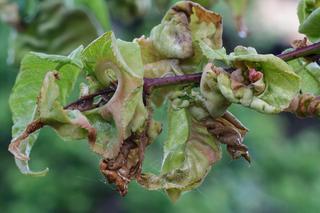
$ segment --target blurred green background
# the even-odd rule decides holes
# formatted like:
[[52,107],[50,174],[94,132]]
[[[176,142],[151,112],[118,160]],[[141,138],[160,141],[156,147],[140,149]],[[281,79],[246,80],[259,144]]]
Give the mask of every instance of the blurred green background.
[[[110,213],[171,212],[193,213],[198,212],[320,212],[320,193],[320,122],[314,119],[300,119],[288,114],[273,116],[267,116],[233,105],[232,110],[250,130],[244,142],[249,146],[252,159],[251,166],[242,160],[232,161],[225,152],[222,160],[214,166],[202,185],[196,190],[187,193],[175,204],[171,203],[163,191],[147,191],[133,182],[129,185],[129,194],[124,198],[120,197],[113,186],[106,184],[98,168],[99,158],[91,152],[85,141],[71,141],[65,142],[58,138],[51,129],[43,129],[33,151],[31,165],[34,170],[49,167],[50,171],[46,177],[38,178],[30,177],[20,174],[11,155],[7,150],[11,137],[11,116],[8,104],[8,99],[20,66],[13,59],[26,50],[36,50],[40,49],[44,52],[56,51],[57,54],[67,49],[51,48],[53,43],[65,33],[75,33],[77,37],[71,37],[64,42],[74,49],[79,44],[75,41],[86,44],[104,31],[112,28],[119,38],[130,40],[143,34],[147,35],[151,28],[158,23],[166,10],[174,1],[166,0],[153,1],[149,0],[114,0],[102,1],[78,0],[72,1],[65,0],[64,5],[67,9],[80,8],[84,10],[95,24],[96,33],[88,33],[90,27],[81,23],[71,23],[71,27],[53,26],[49,34],[34,35],[40,25],[34,24],[32,30],[15,31],[16,26],[0,22],[0,212],[11,213],[62,212],[106,212]],[[224,16],[224,44],[229,52],[238,44],[254,46],[262,53],[272,53],[277,54],[288,47],[293,38],[303,38],[296,34],[298,23],[295,13],[297,0],[250,1],[245,18],[249,29],[249,37],[240,39],[235,29],[231,12],[221,0],[210,7]],[[25,18],[27,26],[36,18],[44,16],[41,11],[34,15],[43,1],[21,1],[10,1],[19,5],[21,18]],[[161,163],[161,142],[149,146],[144,166],[145,171],[157,172]],[[63,14],[58,11],[42,19],[43,24],[51,21]],[[159,111],[155,117],[160,118],[165,116],[165,112]],[[42,41],[48,41],[40,48],[38,44]],[[30,36],[37,38],[30,43]]]

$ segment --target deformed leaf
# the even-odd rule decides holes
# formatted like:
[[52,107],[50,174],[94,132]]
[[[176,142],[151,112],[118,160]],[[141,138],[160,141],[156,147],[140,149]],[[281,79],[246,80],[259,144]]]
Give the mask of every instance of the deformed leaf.
[[185,13],[181,12],[172,14],[167,14],[164,18],[161,24],[153,28],[150,35],[151,40],[153,41],[156,48],[161,54],[169,58],[177,58],[181,59],[191,57],[193,53],[192,44],[192,37],[191,32],[188,27],[188,18]]
[[[135,41],[139,44],[141,48],[142,58],[145,69],[145,77],[160,77],[165,75],[166,73],[175,74],[175,75],[188,72],[199,72],[198,68],[204,58],[199,46],[198,42],[202,41],[210,47],[215,49],[222,47],[222,20],[221,16],[204,8],[198,4],[188,1],[181,1],[172,6],[163,18],[161,23],[153,28],[149,38],[141,37]],[[157,72],[156,70],[161,70]]]
[[[52,70],[57,70],[59,73],[59,99],[63,105],[64,104],[74,85],[78,76],[80,69],[77,57],[78,53],[82,51],[82,47],[79,48],[68,57],[62,56],[40,54],[38,53],[30,53],[26,55],[22,61],[19,73],[9,100],[10,107],[12,112],[13,122],[12,134],[13,138],[17,138],[26,129],[28,124],[35,120],[38,115],[36,110],[37,100],[45,75]],[[21,152],[25,156],[29,157],[30,152],[37,137],[37,133],[33,133],[28,139],[22,141],[21,145],[19,147]],[[16,162],[22,172],[26,174],[37,175],[42,175],[46,172],[32,172],[29,168],[27,161],[21,161],[16,158]]]
[[156,49],[154,44],[150,38],[146,38],[143,36],[139,38],[134,40],[134,42],[138,43],[140,47],[142,60],[144,67],[144,77],[149,78],[163,77],[169,75],[178,74],[182,74],[182,72],[179,66],[179,61],[178,59],[166,58],[167,57],[161,55]]
[[[117,89],[107,104],[91,112],[87,113],[89,119],[93,119],[93,126],[100,126],[102,127],[97,129],[98,133],[98,140],[96,144],[93,148],[95,152],[107,159],[116,157],[124,140],[128,138],[131,134],[143,126],[147,116],[147,112],[144,106],[142,98],[143,86],[143,77],[144,71],[140,52],[140,48],[138,44],[133,42],[125,42],[121,40],[116,40],[112,32],[108,32],[103,35],[86,47],[83,53],[83,60],[85,64],[85,69],[87,73],[97,79],[103,87],[109,86],[113,79],[109,76],[116,76],[117,82]],[[100,125],[101,122],[106,124]],[[104,131],[108,131],[107,135]]]
[[238,46],[233,53],[232,53],[227,57],[233,68],[237,69],[230,74],[225,71],[217,72],[217,80],[219,89],[222,94],[228,101],[252,108],[260,112],[267,113],[277,113],[282,111],[289,106],[290,102],[300,89],[300,80],[299,76],[295,74],[291,67],[281,59],[273,55],[269,54],[265,55],[259,54],[252,48],[247,48]]
[[81,114],[78,110],[64,110],[61,104],[62,97],[60,93],[60,88],[56,81],[59,81],[59,73],[55,71],[47,73],[43,82],[37,102],[35,113],[34,120],[28,124],[23,132],[13,139],[8,149],[14,154],[19,167],[24,166],[23,172],[24,172],[36,175],[44,175],[44,172],[33,173],[28,171],[28,162],[31,149],[30,145],[28,150],[24,148],[29,146],[24,144],[31,140],[36,138],[29,139],[29,136],[36,131],[46,125],[53,127],[62,138],[67,139],[81,139],[87,136],[91,145],[95,142],[96,134],[95,129],[90,124],[86,117]]
[[240,157],[244,157],[250,164],[250,158],[247,146],[243,144],[244,138],[248,130],[237,118],[227,111],[224,115],[220,117],[215,119],[209,118],[205,119],[204,122],[209,132],[215,136],[219,141],[221,143],[227,145],[227,150],[233,159],[237,159]]
[[170,197],[173,201],[177,200],[182,192],[190,190],[199,186],[207,174],[213,164],[221,158],[221,151],[217,139],[208,132],[206,126],[195,119],[190,114],[186,109],[175,110],[170,107],[168,113],[168,125],[169,133],[164,145],[164,157],[161,172],[159,176],[152,174],[143,174],[139,182],[141,184],[145,187],[152,190],[165,189]]
[[295,114],[299,117],[309,117],[320,116],[320,96],[316,96],[309,94],[300,94],[302,95],[297,95],[292,101],[290,104],[290,106],[285,110],[287,111]]
[[225,113],[227,109],[231,104],[222,94],[219,89],[217,79],[217,75],[222,72],[223,72],[222,69],[217,68],[212,66],[214,65],[209,63],[204,69],[201,79],[200,86],[201,95],[204,97],[205,101],[205,106],[212,118],[216,118],[221,116]]
[[225,62],[223,63],[227,64],[229,63],[228,56],[224,47],[223,47],[219,49],[214,49],[210,48],[207,44],[201,41],[200,40],[199,44],[202,52],[205,57],[206,57],[210,60],[215,61],[215,60]]

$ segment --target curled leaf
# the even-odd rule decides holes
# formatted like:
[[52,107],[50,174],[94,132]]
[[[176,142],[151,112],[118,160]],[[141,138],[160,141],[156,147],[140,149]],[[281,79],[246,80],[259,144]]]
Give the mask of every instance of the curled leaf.
[[144,71],[140,52],[140,48],[138,44],[133,42],[125,42],[121,40],[116,40],[112,32],[108,32],[97,39],[86,48],[83,53],[83,60],[85,64],[85,69],[88,74],[99,81],[102,87],[110,86],[111,82],[109,76],[116,76],[117,82],[117,89],[107,104],[90,112],[86,112],[86,114],[93,124],[93,126],[99,127],[97,131],[98,137],[97,142],[92,149],[106,159],[111,159],[116,157],[120,151],[123,141],[129,137],[133,133],[143,126],[147,117],[147,112],[144,106],[142,98],[143,88],[143,76]]
[[167,14],[164,18],[161,24],[153,28],[151,32],[150,37],[154,42],[155,48],[163,55],[169,58],[177,58],[181,59],[191,57],[193,53],[192,44],[192,36],[190,31],[188,28],[188,19],[187,15],[183,12],[175,12],[172,14]]
[[227,145],[227,150],[233,159],[237,159],[241,157],[245,158],[250,164],[250,158],[247,146],[243,144],[243,140],[245,136],[248,131],[246,127],[244,127],[242,123],[229,112],[227,112],[222,116],[215,119],[207,118],[204,122],[209,132],[217,138],[220,143]]
[[298,95],[291,101],[290,106],[285,110],[287,111],[295,114],[299,117],[307,117],[320,116],[320,97],[309,94],[301,94],[303,95]]
[[212,65],[210,63],[205,66],[201,79],[200,86],[201,95],[206,99],[204,101],[206,108],[212,117],[215,118],[222,116],[231,104],[222,94],[219,89],[217,79],[217,75],[221,72],[223,72],[222,69],[217,68]]
[[138,140],[142,139],[136,135],[133,135],[126,139],[121,147],[120,151],[116,157],[111,159],[103,159],[100,163],[100,170],[104,176],[105,176],[109,183],[114,183],[119,191],[120,195],[125,196],[128,191],[128,185],[132,179],[138,175],[141,164],[139,156],[139,148],[138,144],[142,142]]
[[179,197],[182,192],[190,190],[199,186],[207,174],[213,164],[221,158],[221,151],[217,139],[210,134],[205,126],[190,115],[190,113],[185,109],[175,110],[170,107],[168,113],[168,122],[169,134],[164,146],[164,157],[162,165],[161,172],[159,176],[152,174],[142,174],[142,175],[138,182],[145,187],[152,190],[165,189],[172,200],[175,201]]
[[[166,14],[159,25],[155,26],[152,30],[149,38],[142,37],[134,41],[140,44],[142,56],[145,69],[145,77],[159,77],[163,76],[167,73],[174,74],[179,74],[187,72],[198,72],[198,68],[204,58],[199,46],[198,42],[202,41],[212,48],[221,48],[222,44],[222,20],[221,16],[204,8],[198,4],[190,1],[181,1],[172,6],[170,10]],[[159,69],[158,73],[155,72]]]
[[57,83],[59,80],[59,73],[55,71],[56,72],[48,72],[45,77],[39,94],[35,111],[34,120],[28,124],[25,129],[12,140],[9,146],[9,149],[15,157],[18,165],[24,173],[35,175],[44,175],[47,170],[34,173],[29,170],[28,164],[30,152],[36,136],[29,137],[35,132],[46,125],[53,127],[62,138],[67,139],[81,139],[87,136],[91,145],[95,144],[96,136],[96,130],[91,125],[85,116],[81,114],[78,110],[64,110],[62,104],[61,106],[62,96],[59,89],[61,89]]
[[[37,131],[30,135],[30,128],[35,129],[30,127],[28,131],[28,125],[37,120],[39,115],[37,111],[37,99],[45,77],[49,70],[57,70],[59,73],[59,100],[63,105],[73,88],[82,65],[78,60],[79,54],[82,50],[82,46],[67,57],[64,56],[48,55],[36,53],[30,53],[26,55],[22,61],[19,73],[9,100],[10,108],[12,112],[13,119],[12,136],[15,139],[21,140],[20,145],[15,147],[16,153],[20,152],[25,159],[29,158],[30,153],[37,137]],[[31,171],[28,165],[28,160],[22,160],[16,158],[16,163],[23,174],[36,175],[43,175],[48,171],[35,172]],[[17,139],[24,134],[23,132],[27,133],[21,139]]]
[[235,52],[230,54],[229,59],[233,67],[238,69],[230,74],[226,72],[220,72],[217,77],[218,86],[223,96],[231,102],[238,103],[264,113],[277,113],[283,111],[290,103],[299,90],[300,86],[300,80],[299,76],[295,74],[291,67],[281,59],[273,55],[269,54],[265,55],[257,54],[253,48],[246,48],[238,46],[235,50]]

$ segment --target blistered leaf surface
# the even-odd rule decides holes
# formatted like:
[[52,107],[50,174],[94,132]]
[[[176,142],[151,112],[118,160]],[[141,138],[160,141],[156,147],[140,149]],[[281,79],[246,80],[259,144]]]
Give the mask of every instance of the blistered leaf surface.
[[246,106],[254,109],[260,112],[269,113],[278,113],[285,109],[293,98],[298,92],[300,88],[300,78],[292,69],[289,65],[279,58],[270,54],[265,55],[259,54],[252,48],[247,48],[240,46],[236,47],[234,52],[229,55],[221,54],[217,54],[215,50],[213,50],[206,46],[203,46],[207,57],[212,60],[216,60],[223,61],[227,64],[231,64],[232,69],[236,69],[231,74],[224,70],[215,70],[215,74],[220,92],[228,101]]

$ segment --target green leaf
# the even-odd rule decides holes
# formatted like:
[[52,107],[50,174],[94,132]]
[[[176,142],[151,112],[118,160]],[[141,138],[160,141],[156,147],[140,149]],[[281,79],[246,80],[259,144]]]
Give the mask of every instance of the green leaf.
[[[48,55],[36,53],[30,53],[25,56],[21,64],[20,70],[11,95],[9,102],[12,113],[14,126],[13,125],[12,132],[13,138],[16,138],[21,135],[30,123],[38,118],[37,103],[37,99],[45,76],[49,71],[56,70],[59,72],[59,101],[63,104],[73,88],[81,68],[79,66],[79,60],[76,56],[82,51],[82,46],[75,51],[76,52],[71,53],[69,57],[53,55]],[[23,140],[19,148],[21,153],[28,158],[33,145],[37,137],[37,133],[35,133],[26,140]],[[29,169],[28,162],[15,159],[21,171],[26,174],[35,175],[42,175],[47,171],[39,172],[33,172]]]
[[298,11],[298,15],[300,24],[299,28],[299,32],[306,35],[310,41],[315,42],[319,41],[320,37],[320,31],[319,27],[320,17],[320,0],[302,0],[299,2]]
[[168,113],[168,135],[164,145],[164,157],[160,177],[153,174],[143,174],[139,183],[145,187],[152,190],[165,189],[170,197],[173,201],[177,200],[182,192],[191,190],[199,186],[207,174],[213,164],[221,158],[221,151],[217,140],[209,133],[204,125],[191,116],[189,112],[185,109],[175,110],[170,107]]
[[[246,88],[239,92],[244,94],[239,94],[240,98],[233,95],[229,96],[237,99],[237,102],[250,107],[258,111],[266,113],[277,113],[282,111],[289,106],[290,102],[300,89],[300,78],[294,72],[289,65],[279,58],[270,54],[265,55],[257,54],[253,48],[247,48],[239,47],[235,49],[235,53],[231,55],[231,60],[235,67],[246,70],[248,68],[252,68],[262,73],[263,75],[262,81],[257,81],[252,83],[254,89]],[[228,96],[224,86],[222,85],[226,83],[230,85],[231,81],[227,80],[226,75],[221,75],[221,78],[217,80],[222,83],[221,84],[221,91],[227,98]],[[259,91],[261,82],[265,89],[263,91]]]
[[181,1],[172,6],[170,10],[166,14],[159,25],[155,26],[151,31],[150,38],[141,37],[135,41],[140,45],[145,72],[145,77],[160,77],[167,74],[176,75],[188,72],[198,72],[204,58],[198,43],[202,41],[210,47],[215,49],[222,47],[222,20],[221,16],[200,6],[201,5],[188,1]]
[[201,95],[203,96],[205,100],[204,99],[205,106],[212,118],[216,118],[221,116],[225,113],[227,109],[231,104],[222,94],[219,89],[217,79],[217,71],[219,74],[219,69],[217,68],[213,68],[212,70],[212,64],[209,63],[204,69],[201,79],[200,86]]
[[301,80],[301,92],[303,93],[307,93],[315,95],[320,95],[320,67],[316,62],[312,63],[307,63],[304,59],[300,58],[298,59],[292,60],[288,62],[288,63],[299,76],[300,76]]
[[[53,127],[62,138],[70,140],[71,139],[81,139],[87,136],[91,145],[95,142],[96,134],[95,129],[91,126],[86,117],[81,114],[78,110],[64,110],[64,109],[60,102],[62,98],[60,93],[59,86],[56,81],[59,81],[59,73],[55,71],[47,73],[43,82],[37,102],[36,113],[33,121],[28,124],[22,133],[12,140],[9,149],[15,156],[16,160],[23,163],[18,163],[19,168],[23,164],[27,166],[31,149],[25,150],[23,144],[27,142],[31,134],[46,125]],[[44,175],[47,170],[35,173],[29,172],[29,174],[38,175]],[[21,171],[26,172],[26,168]]]
[[142,61],[144,65],[144,77],[149,78],[153,78],[176,74],[182,74],[181,70],[179,66],[179,60],[177,59],[171,59],[161,55],[156,49],[154,44],[150,38],[146,38],[143,36],[139,38],[134,40],[134,42],[135,42],[140,46],[141,52]]
[[224,47],[223,47],[219,49],[214,49],[210,48],[207,44],[201,41],[200,40],[199,44],[202,52],[205,57],[211,61],[221,61],[227,65],[229,64],[229,60],[228,56]]
[[[238,46],[233,53],[226,57],[225,57],[230,65],[235,69],[237,69],[230,74],[223,70],[221,71],[215,70],[216,76],[219,89],[222,95],[229,101],[233,103],[237,103],[264,113],[277,113],[282,111],[289,106],[290,102],[298,92],[300,88],[300,80],[299,76],[295,74],[291,67],[281,59],[273,55],[269,54],[266,55],[258,54],[254,48]],[[215,55],[210,53],[214,52],[206,50],[208,52],[212,55],[214,60]]]
[[[108,32],[103,35],[90,44],[83,52],[83,60],[85,64],[85,69],[87,73],[97,79],[103,87],[110,85],[111,82],[117,79],[118,85],[115,93],[108,103],[92,113],[87,113],[89,119],[94,119],[93,126],[97,125],[104,119],[108,126],[97,130],[98,138],[97,144],[93,147],[94,151],[101,155],[107,159],[116,157],[124,140],[128,138],[131,134],[143,126],[147,116],[147,112],[144,106],[142,98],[143,88],[143,77],[144,73],[139,44],[132,42],[125,42],[121,40],[116,40],[112,32]],[[101,134],[100,131],[104,131],[107,127],[112,134],[107,133],[108,137],[103,137],[99,140]],[[117,76],[115,78],[109,76]]]

